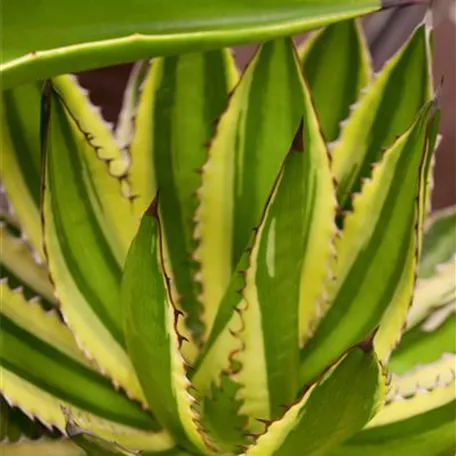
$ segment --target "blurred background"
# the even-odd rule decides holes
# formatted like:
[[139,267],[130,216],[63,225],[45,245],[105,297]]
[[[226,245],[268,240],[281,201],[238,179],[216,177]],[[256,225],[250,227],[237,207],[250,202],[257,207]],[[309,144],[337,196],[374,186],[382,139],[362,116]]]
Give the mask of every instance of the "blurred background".
[[[440,0],[434,2],[433,20],[435,37],[434,82],[440,93],[439,97],[442,114],[440,129],[443,139],[436,154],[435,181],[433,196],[433,210],[456,203],[456,38],[456,2],[452,0]],[[364,17],[362,22],[371,52],[375,71],[379,70],[382,66],[399,48],[417,25],[425,18],[425,6],[414,5],[384,11]],[[106,120],[115,123],[119,112],[123,93],[132,65],[128,64],[78,74],[81,84],[88,89],[93,103],[102,107],[102,111]],[[256,44],[234,48],[236,60],[240,70],[244,69],[256,49]],[[300,42],[306,39],[306,34],[296,38]]]

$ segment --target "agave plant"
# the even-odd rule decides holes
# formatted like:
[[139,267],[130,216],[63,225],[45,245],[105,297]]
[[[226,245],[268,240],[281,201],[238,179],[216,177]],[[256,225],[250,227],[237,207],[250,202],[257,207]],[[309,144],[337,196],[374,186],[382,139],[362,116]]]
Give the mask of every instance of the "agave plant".
[[[45,84],[40,111],[41,85],[20,86],[3,93],[1,176],[9,208],[2,225],[1,343],[1,394],[10,406],[4,405],[3,449],[7,455],[102,455],[113,454],[290,456],[299,455],[449,455],[454,450],[455,272],[454,266],[456,209],[434,213],[428,221],[433,155],[437,139],[438,114],[430,77],[429,31],[421,24],[402,48],[374,78],[365,41],[357,23],[351,19],[316,32],[297,53],[292,40],[282,39],[263,44],[240,79],[228,49],[162,58],[136,64],[128,84],[118,126],[113,132],[72,76],[59,76]],[[52,430],[35,429],[27,417]]]

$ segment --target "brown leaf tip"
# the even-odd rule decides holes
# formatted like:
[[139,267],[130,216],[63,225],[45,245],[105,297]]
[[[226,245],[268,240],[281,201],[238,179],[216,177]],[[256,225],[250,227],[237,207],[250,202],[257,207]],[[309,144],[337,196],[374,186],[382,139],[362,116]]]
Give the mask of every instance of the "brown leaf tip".
[[291,150],[294,151],[304,152],[303,137],[303,120],[301,120],[300,124],[294,138],[291,146]]
[[373,351],[374,347],[374,339],[377,332],[378,328],[377,328],[369,334],[365,339],[358,344],[358,347],[366,353],[370,353]]
[[159,196],[159,192],[158,190],[155,197],[148,208],[145,212],[145,214],[153,217],[157,219],[158,219],[158,212]]

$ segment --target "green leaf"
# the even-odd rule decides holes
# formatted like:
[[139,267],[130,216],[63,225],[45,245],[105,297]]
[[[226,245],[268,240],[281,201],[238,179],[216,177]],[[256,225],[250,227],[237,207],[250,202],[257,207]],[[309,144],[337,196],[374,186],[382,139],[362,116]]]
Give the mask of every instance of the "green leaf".
[[7,443],[13,443],[30,439],[36,440],[42,437],[51,438],[58,438],[62,435],[60,432],[54,429],[50,430],[37,421],[31,419],[18,408],[10,406],[6,400],[0,396],[0,447],[5,445]]
[[372,354],[356,348],[349,352],[339,364],[308,390],[300,400],[291,406],[280,420],[271,423],[264,434],[245,452],[246,456],[285,456],[304,453],[308,456],[326,455],[343,441],[362,428],[376,411],[384,396],[386,388],[385,379],[382,374],[380,365]]
[[[385,153],[381,164],[374,169],[372,179],[365,182],[361,194],[356,195],[353,201],[353,212],[346,216],[341,237],[336,243],[337,259],[334,281],[329,291],[331,306],[317,329],[315,336],[310,340],[301,353],[301,382],[306,384],[349,347],[362,340],[377,327],[386,311],[395,313],[394,309],[406,309],[411,299],[414,284],[417,232],[421,215],[418,203],[423,187],[420,182],[423,164],[427,161],[426,132],[431,105],[427,104],[410,129]],[[376,347],[382,359],[389,353],[389,344],[382,339]],[[394,324],[398,336],[402,326]]]
[[0,162],[0,173],[3,187],[8,201],[14,211],[15,217],[25,236],[42,259],[43,258],[40,213],[40,187],[41,177],[40,154],[40,108],[41,86],[38,82],[34,84],[18,87],[13,90],[8,90],[2,93],[0,116],[1,134],[0,146],[2,155]]
[[370,82],[372,72],[369,51],[360,24],[355,20],[348,20],[339,22],[329,26],[307,39],[299,52],[301,57],[304,76],[310,88],[323,133],[327,142],[335,141],[339,135],[340,123],[349,116],[350,106],[357,101],[363,88]]
[[456,252],[456,206],[452,206],[435,212],[426,223],[422,249],[422,257],[419,272],[420,278],[427,278],[434,275],[436,271],[436,267],[441,264],[446,263]]
[[[102,124],[96,121],[95,114],[89,115],[89,108],[68,77],[59,77],[56,81],[56,89],[49,84],[44,101],[43,128],[44,183],[42,204],[44,241],[50,273],[63,315],[83,348],[93,357],[102,370],[133,397],[143,399],[142,392],[129,359],[126,353],[122,325],[120,294],[121,268],[130,233],[136,225],[130,211],[129,201],[121,196],[121,191],[116,172],[123,168],[122,157]],[[105,160],[109,160],[109,174]]]
[[425,456],[448,456],[453,455],[456,442],[454,430],[454,413],[456,401],[454,401],[424,413],[413,416],[409,418],[388,424],[364,430],[345,443],[330,456],[381,456],[402,455]]
[[67,409],[63,409],[67,420],[66,427],[66,431],[71,440],[79,447],[83,449],[88,456],[119,456],[140,455],[139,451],[128,450],[115,442],[103,439],[96,435],[83,430],[76,423],[71,415],[71,412]]
[[425,393],[454,383],[455,377],[455,373],[454,368],[456,360],[456,354],[451,355],[447,353],[436,360],[427,364],[421,363],[414,366],[411,370],[398,374],[393,372],[389,387],[387,403],[400,397],[405,398],[409,398],[416,395]]
[[383,68],[354,109],[352,114],[342,130],[341,137],[333,148],[333,170],[338,186],[338,201],[343,208],[350,208],[350,198],[353,192],[358,192],[362,184],[362,179],[371,176],[370,166],[381,159],[383,149],[390,146],[396,137],[404,132],[412,123],[419,110],[431,98],[430,61],[425,25],[421,25],[416,30],[407,43]]
[[455,300],[446,306],[432,313],[420,324],[412,328],[405,332],[399,345],[393,352],[388,364],[389,368],[392,372],[400,374],[412,369],[416,366],[437,361],[445,353],[456,353],[456,340],[454,336],[454,330],[456,323]]
[[[193,380],[200,390],[205,390],[212,380],[217,382],[221,371],[230,369],[231,353],[238,351],[249,340],[243,362],[244,366],[244,381],[249,380],[249,373],[256,369],[257,363],[262,363],[262,368],[250,377],[259,381],[263,377],[263,387],[267,389],[265,377],[269,374],[263,370],[266,359],[259,356],[258,347],[265,346],[271,368],[275,392],[279,395],[272,399],[275,414],[279,405],[294,399],[297,387],[297,378],[293,381],[290,362],[299,343],[310,337],[313,327],[325,304],[321,298],[325,282],[329,278],[333,252],[335,205],[334,192],[325,145],[319,131],[317,118],[312,106],[308,89],[300,82],[299,97],[295,94],[295,103],[301,102],[303,116],[303,126],[299,128],[295,146],[301,150],[292,152],[267,203],[267,208],[258,226],[256,240],[249,241],[249,247],[240,260],[217,313],[213,328],[195,366],[196,371]],[[273,364],[274,351],[288,349],[290,354],[282,359],[283,367]],[[278,298],[290,312],[277,312],[267,302],[277,302]],[[242,304],[239,291],[246,289],[246,278],[250,279]],[[277,326],[285,336],[272,338],[267,335],[277,334]],[[263,390],[252,390],[257,394],[269,394]],[[241,310],[247,302],[251,303],[246,311]],[[256,410],[257,416],[270,413]],[[246,333],[239,332],[239,326],[245,327]],[[255,316],[259,311],[262,318],[256,321]],[[288,385],[287,389],[281,388],[281,381]],[[258,295],[255,290],[262,285]],[[251,268],[245,276],[250,263]],[[252,354],[255,362],[250,361]],[[246,296],[247,290],[252,296]]]
[[302,118],[302,98],[298,95],[302,90],[302,80],[291,40],[279,40],[263,45],[247,69],[231,98],[227,109],[219,121],[216,134],[209,149],[209,158],[203,169],[203,183],[198,192],[200,203],[196,216],[197,225],[195,234],[200,243],[195,256],[201,267],[198,276],[202,283],[203,322],[205,326],[205,337],[209,334],[222,299],[238,262],[247,246],[253,228],[257,225],[275,180]]
[[346,442],[340,449],[330,455],[332,456],[386,456],[399,454],[419,456],[444,456],[453,454],[456,441],[454,430],[454,413],[456,402],[454,397],[455,385],[454,380],[449,384],[429,392],[422,392],[409,399],[398,398],[384,407],[365,429]]
[[12,0],[6,0],[3,7],[4,26],[2,30],[1,67],[2,84],[6,87],[23,82],[55,75],[161,55],[180,54],[186,52],[219,48],[239,43],[264,41],[277,37],[295,34],[311,28],[374,11],[380,8],[380,0],[359,0],[334,2],[327,0],[261,0],[222,0],[215,3],[207,0],[177,0],[171,3],[161,1],[133,0],[126,9],[124,3],[119,1],[110,2],[102,1],[95,3],[87,0],[65,5],[55,0],[51,0],[39,5],[33,4],[33,14],[27,14]]
[[435,310],[448,305],[452,302],[456,300],[456,284],[455,280],[456,272],[456,262],[454,258],[447,263],[440,265],[438,272],[433,276],[426,279],[418,280],[415,292],[414,302],[407,317],[407,329],[411,329],[424,320]]
[[243,402],[238,397],[240,386],[233,381],[226,373],[220,376],[219,384],[213,382],[210,389],[204,397],[202,404],[202,425],[209,435],[216,441],[218,446],[222,451],[235,454],[239,452],[239,448],[245,446],[248,442],[246,435],[247,431],[247,417],[239,413]]
[[[422,236],[425,216],[428,210],[427,206],[430,201],[430,178],[432,171],[431,164],[434,158],[436,135],[440,114],[438,110],[432,114],[426,128],[425,141],[425,149],[420,167],[419,187],[417,197],[415,201],[416,219],[414,230],[414,241],[410,245],[410,249],[407,253],[407,262],[400,279],[395,293],[387,309],[380,322],[374,342],[377,355],[386,365],[393,350],[400,341],[410,308],[414,291],[416,291],[416,279],[418,266],[421,255]],[[411,276],[413,272],[413,277],[411,285]]]
[[39,295],[43,297],[50,303],[55,304],[56,302],[52,285],[49,281],[47,268],[42,264],[38,264],[30,249],[26,244],[24,240],[13,235],[4,223],[0,223],[0,235],[1,255],[2,277],[6,276],[4,268],[8,269],[8,276],[11,272],[21,283],[26,285]]
[[2,349],[0,353],[1,392],[11,404],[20,407],[29,417],[36,417],[48,427],[52,426],[64,432],[65,428],[65,420],[60,406],[70,406],[79,414],[83,416],[88,428],[108,437],[115,434],[123,441],[151,449],[156,447],[164,449],[172,444],[166,433],[159,434],[151,432],[160,428],[151,416],[142,410],[139,404],[130,401],[123,393],[115,391],[109,380],[97,373],[92,364],[83,357],[70,332],[54,311],[46,312],[36,303],[26,302],[20,293],[12,291],[5,285],[1,283],[1,317],[2,323],[0,332]]
[[73,134],[76,138],[76,149],[73,160],[76,166],[81,167],[88,176],[85,183],[93,211],[99,225],[118,262],[122,265],[138,224],[132,216],[131,202],[128,198],[130,191],[128,183],[129,178],[127,171],[129,164],[129,160],[124,151],[120,150],[111,130],[112,126],[104,121],[99,108],[92,106],[86,92],[77,84],[76,80],[68,76],[59,76],[52,81],[52,85],[57,95],[58,101],[67,115],[69,127],[73,130]]
[[200,432],[199,418],[195,410],[195,400],[189,390],[191,385],[187,377],[185,364],[179,348],[182,342],[177,331],[179,313],[173,304],[167,283],[168,279],[163,266],[162,237],[156,199],[143,217],[139,229],[129,251],[122,281],[122,304],[124,311],[125,334],[129,353],[150,407],[160,423],[176,437],[180,443],[192,450],[196,448],[204,453],[208,449],[204,435]]
[[305,95],[304,131],[299,131],[259,228],[249,260],[249,267],[246,272],[246,286],[242,292],[243,298],[239,306],[243,327],[238,334],[243,343],[243,349],[234,357],[242,365],[234,379],[242,385],[239,395],[244,401],[241,411],[248,415],[264,419],[275,418],[280,415],[283,404],[289,404],[294,400],[298,389],[299,343],[301,336],[309,336],[309,328],[312,322],[308,317],[317,315],[322,286],[328,275],[327,267],[330,261],[332,239],[334,235],[335,199],[329,164],[329,159],[308,94]]
[[37,440],[22,440],[18,442],[10,443],[4,443],[0,445],[0,450],[3,456],[48,456],[52,455],[61,456],[87,456],[87,454],[81,449],[66,439],[56,440],[50,440],[46,438],[42,438]]
[[199,171],[207,159],[207,143],[215,132],[215,122],[224,109],[230,92],[237,80],[237,71],[230,51],[224,50],[195,54],[191,54],[155,60],[146,78],[135,122],[136,129],[130,149],[132,157],[131,176],[132,189],[135,195],[134,206],[135,213],[139,216],[146,210],[158,189],[160,193],[160,214],[165,237],[167,263],[171,275],[176,305],[185,312],[187,322],[197,340],[201,334],[200,321],[201,306],[198,301],[199,287],[193,279],[196,272],[196,265],[192,257],[197,245],[193,235],[195,227],[194,217],[197,206],[196,190],[201,186],[201,175]]

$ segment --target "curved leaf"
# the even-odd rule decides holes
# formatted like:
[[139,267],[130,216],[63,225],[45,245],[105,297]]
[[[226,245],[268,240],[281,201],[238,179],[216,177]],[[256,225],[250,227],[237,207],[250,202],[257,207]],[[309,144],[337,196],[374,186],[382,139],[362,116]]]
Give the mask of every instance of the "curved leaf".
[[150,407],[161,424],[167,428],[180,442],[191,450],[196,448],[205,453],[208,447],[198,421],[198,416],[195,410],[195,400],[189,390],[191,385],[186,374],[186,367],[179,348],[182,341],[177,330],[179,313],[173,304],[167,282],[166,272],[163,267],[162,238],[157,209],[158,199],[154,201],[143,217],[137,234],[130,248],[122,281],[122,305],[124,309],[125,335],[130,356],[139,378]]
[[173,295],[177,306],[185,312],[187,323],[196,339],[201,336],[200,320],[201,306],[197,298],[200,287],[194,280],[196,265],[192,257],[197,245],[193,235],[195,224],[194,219],[197,206],[196,192],[201,184],[200,170],[207,158],[207,143],[215,132],[215,122],[225,107],[229,93],[237,80],[237,72],[230,51],[223,50],[196,54],[189,54],[155,60],[146,78],[135,122],[135,131],[130,150],[132,158],[131,175],[132,190],[135,196],[134,204],[135,214],[141,217],[159,188],[160,194],[160,214],[164,233],[168,270],[172,277]]
[[[133,0],[126,10],[123,2],[93,2],[86,0],[66,5],[54,0],[37,5],[33,2],[33,14],[25,15],[13,0],[6,0],[3,7],[4,26],[2,30],[1,74],[3,85],[7,87],[28,80],[44,78],[58,74],[72,72],[160,55],[181,54],[185,52],[212,49],[247,42],[265,41],[276,37],[289,35],[339,20],[371,12],[381,8],[378,0],[358,0],[333,2],[329,0],[261,0],[222,0],[215,3],[207,0],[176,0],[171,3],[164,1]],[[59,29],[53,26],[59,22]],[[31,2],[23,6],[32,6]]]
[[85,431],[76,424],[68,409],[63,409],[67,420],[66,427],[66,431],[70,439],[79,447],[85,450],[86,454],[90,456],[117,456],[140,455],[139,451],[128,450],[116,442],[103,439],[95,434]]
[[425,321],[405,332],[399,345],[393,352],[388,365],[392,372],[399,374],[406,372],[417,366],[437,361],[444,354],[456,353],[456,340],[454,331],[456,324],[456,303],[453,302],[448,305],[430,314]]
[[[4,224],[0,222],[0,228],[1,262],[2,268],[6,268],[8,272],[12,273],[21,283],[26,285],[39,295],[43,297],[49,302],[55,304],[56,302],[53,289],[48,277],[48,272],[45,266],[37,263],[30,249],[22,239],[14,236],[10,232]],[[2,276],[6,274],[2,269]]]
[[[438,111],[432,113],[426,128],[423,158],[420,168],[419,186],[415,203],[416,219],[414,229],[414,239],[407,254],[407,263],[399,280],[396,291],[380,322],[374,341],[376,353],[382,361],[386,363],[394,349],[400,341],[410,308],[415,287],[416,291],[417,272],[421,255],[421,251],[423,227],[430,195],[430,175],[432,171],[430,165],[434,157],[435,136],[440,116]],[[410,278],[413,273],[413,279]]]
[[335,141],[339,135],[340,123],[348,117],[351,105],[355,103],[359,97],[362,89],[370,82],[372,72],[369,51],[360,24],[355,20],[339,22],[329,26],[307,39],[300,50],[300,55],[304,76],[309,85],[324,136],[327,142]]
[[435,310],[447,305],[456,300],[456,283],[455,279],[456,273],[456,258],[451,260],[447,264],[442,264],[436,274],[429,278],[418,280],[415,293],[414,301],[407,317],[407,329],[413,328],[425,319]]
[[386,390],[386,380],[383,376],[381,367],[372,354],[366,353],[356,347],[348,353],[341,362],[306,392],[303,397],[289,408],[281,419],[271,423],[264,434],[245,452],[245,456],[287,456],[293,454],[301,454],[305,451],[306,456],[327,455],[344,440],[359,430],[370,418],[375,412],[382,401]]
[[419,272],[420,278],[427,278],[433,276],[436,272],[436,268],[441,264],[448,262],[452,256],[456,255],[456,206],[437,211],[432,215],[426,223],[422,249],[422,257]]
[[167,448],[173,443],[165,433],[158,434],[151,431],[158,429],[158,425],[151,416],[142,410],[139,404],[131,402],[122,392],[116,392],[108,379],[100,375],[82,355],[68,329],[61,321],[54,311],[46,312],[36,303],[26,303],[20,293],[9,290],[5,285],[1,284],[1,314],[2,323],[0,332],[2,349],[0,353],[1,374],[0,391],[10,403],[19,407],[30,417],[36,417],[48,427],[53,426],[64,433],[65,421],[61,406],[70,407],[83,417],[87,428],[107,436],[117,435],[120,440],[147,448]]
[[[342,131],[340,139],[333,147],[333,170],[338,186],[338,201],[343,208],[350,208],[350,199],[353,192],[358,192],[362,185],[362,179],[370,176],[370,166],[381,159],[384,147],[390,147],[395,138],[409,128],[420,109],[431,97],[432,91],[430,77],[428,47],[425,25],[421,25],[416,30],[408,42],[383,68],[372,84],[368,88],[358,104],[354,106],[352,114]],[[399,98],[396,93],[402,94]]]
[[423,363],[415,366],[411,371],[399,374],[393,374],[391,380],[388,397],[394,399],[398,397],[406,398],[442,387],[444,387],[454,382],[456,374],[454,368],[456,361],[456,354],[444,354],[439,360],[426,364]]
[[242,364],[235,377],[241,388],[239,395],[244,401],[241,411],[250,416],[266,419],[275,418],[280,414],[282,405],[292,402],[295,398],[298,387],[299,340],[308,337],[313,321],[320,312],[318,299],[322,293],[323,284],[329,275],[328,269],[332,252],[332,241],[335,234],[335,197],[329,165],[329,159],[308,94],[306,92],[304,106],[304,127],[298,133],[261,223],[249,259],[250,264],[246,272],[246,285],[242,292],[243,298],[239,306],[243,327],[237,334],[243,343],[243,348],[234,358]]
[[[301,380],[305,385],[349,347],[362,340],[378,326],[385,312],[392,306],[406,310],[411,298],[414,285],[417,228],[420,218],[418,203],[423,187],[420,183],[422,166],[426,159],[426,127],[431,106],[427,104],[413,125],[385,154],[381,163],[373,172],[372,180],[367,181],[353,202],[354,210],[345,218],[343,234],[336,244],[337,260],[335,279],[330,290],[331,306],[318,327],[315,335],[304,348],[301,354]],[[385,355],[387,351],[383,346],[375,348]],[[397,332],[401,331],[401,325],[395,325]]]
[[[364,430],[345,443],[330,456],[380,456],[403,455],[426,456],[449,456],[453,454],[456,443],[456,439],[454,431],[454,412],[456,401],[453,401],[441,406],[423,413],[414,415],[408,418],[383,425]],[[407,407],[409,401],[402,401],[402,406]]]
[[94,214],[119,264],[123,264],[127,251],[138,225],[132,214],[131,202],[125,196],[129,196],[127,169],[129,165],[128,158],[115,141],[110,125],[103,120],[100,109],[91,104],[86,92],[77,84],[76,80],[68,76],[59,76],[52,81],[52,85],[69,120],[69,126],[76,137],[76,146],[79,150],[74,152],[73,161],[74,165],[82,168],[87,175],[85,184]]
[[15,216],[24,235],[31,243],[36,252],[43,258],[40,213],[40,190],[41,176],[40,153],[40,110],[41,84],[35,84],[22,86],[3,92],[0,111],[1,139],[0,145],[2,156],[0,162],[0,173],[3,187],[8,201],[14,211]]
[[203,183],[198,192],[200,203],[196,216],[197,225],[195,235],[200,242],[194,258],[200,263],[199,277],[202,285],[201,296],[206,339],[212,327],[216,314],[235,268],[247,246],[252,230],[258,222],[268,196],[302,118],[302,99],[296,95],[302,92],[302,81],[291,40],[278,40],[263,45],[249,66],[231,98],[227,109],[219,121],[216,134],[209,148],[209,159],[202,169]]
[[35,440],[42,438],[58,438],[62,435],[60,432],[54,429],[50,430],[37,421],[31,419],[18,408],[10,406],[4,398],[0,396],[0,447],[9,443],[14,443],[31,439]]
[[[63,98],[50,85],[44,101],[43,128],[44,181],[42,210],[44,239],[50,274],[65,318],[83,348],[112,379],[126,389],[131,396],[142,399],[142,392],[126,352],[122,326],[120,295],[121,267],[124,247],[128,243],[127,236],[116,239],[115,235],[126,233],[119,227],[122,223],[134,227],[129,211],[129,201],[121,198],[119,182],[107,173],[106,165],[99,157],[110,160],[109,165],[115,168],[119,161],[118,151],[112,144],[103,142],[104,135],[100,135],[101,143],[97,143],[97,136],[84,129],[92,117],[84,117],[80,111],[88,108],[81,101],[80,95],[64,85],[70,81],[65,77],[59,77],[57,87],[69,98]],[[94,123],[95,132],[104,127],[100,124]],[[70,111],[73,106],[76,114]],[[115,211],[117,215],[109,217]],[[75,117],[80,112],[82,117]]]

